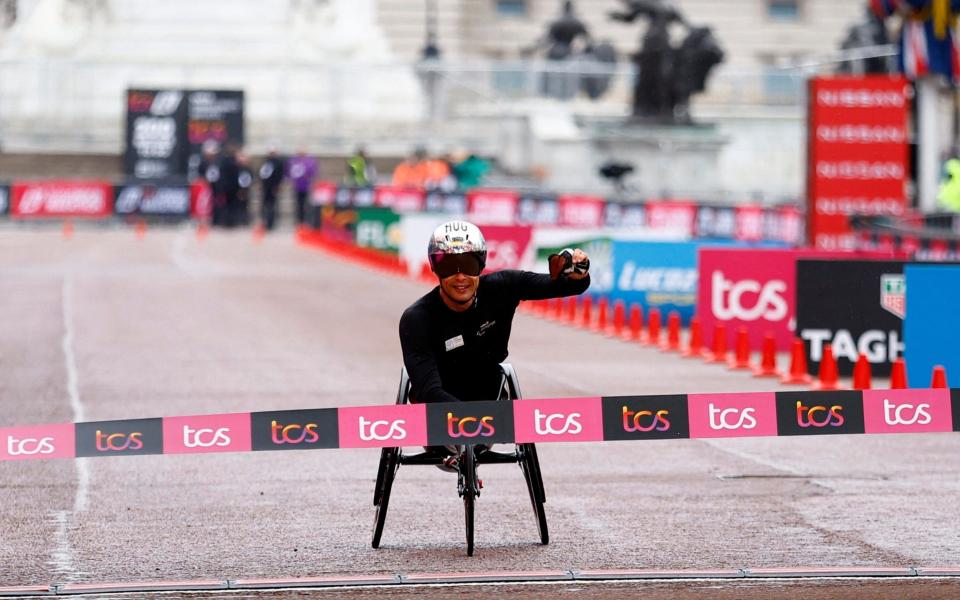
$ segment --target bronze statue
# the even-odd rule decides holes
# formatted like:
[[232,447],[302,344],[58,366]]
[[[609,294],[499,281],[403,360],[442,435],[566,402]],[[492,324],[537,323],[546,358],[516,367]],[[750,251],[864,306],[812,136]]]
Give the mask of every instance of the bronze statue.
[[[882,18],[877,15],[870,7],[866,6],[864,20],[849,27],[846,36],[841,45],[841,50],[855,50],[886,45],[892,43]],[[884,74],[892,72],[895,66],[891,57],[883,56],[872,56],[863,58],[858,58],[840,63],[837,72],[856,74]]]
[[[723,60],[723,52],[709,27],[691,27],[669,0],[621,0],[626,6],[624,12],[612,12],[608,15],[614,20],[632,24],[639,16],[650,20],[639,51],[632,56],[638,71],[634,86],[632,112],[633,118],[668,123],[689,123],[689,99],[692,94],[704,90],[707,77],[712,69]],[[678,48],[671,43],[670,29],[675,23],[687,28],[687,34]]]
[[[544,95],[559,99],[571,99],[581,90],[594,100],[604,94],[610,85],[611,73],[607,70],[616,64],[616,52],[608,42],[595,44],[586,26],[576,15],[572,0],[564,0],[559,18],[550,23],[545,34],[532,45],[521,51],[526,57],[546,47],[545,59],[552,62],[567,62],[576,61],[582,66],[586,67],[587,74],[581,74],[579,69],[561,70],[550,68],[544,75],[541,88]],[[592,67],[597,67],[593,73],[589,72]]]

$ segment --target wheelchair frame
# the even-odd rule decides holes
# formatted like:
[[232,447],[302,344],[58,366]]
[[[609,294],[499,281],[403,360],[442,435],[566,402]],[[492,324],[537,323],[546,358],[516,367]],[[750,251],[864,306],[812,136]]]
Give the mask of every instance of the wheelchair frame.
[[[541,544],[548,545],[549,537],[544,504],[546,500],[540,468],[535,445],[531,443],[515,444],[515,452],[495,452],[490,449],[477,453],[474,444],[458,445],[458,494],[464,502],[465,530],[468,557],[474,554],[474,522],[476,498],[480,496],[479,481],[477,477],[477,465],[517,463],[523,473],[536,521]],[[379,548],[383,532],[393,482],[401,465],[441,465],[444,458],[429,452],[405,455],[401,447],[382,448],[375,486],[373,502],[375,507],[372,547]],[[501,366],[501,382],[499,400],[518,400],[522,398],[515,371],[510,364],[504,362]],[[401,371],[401,379],[396,401],[397,405],[408,404],[411,384],[405,368]]]

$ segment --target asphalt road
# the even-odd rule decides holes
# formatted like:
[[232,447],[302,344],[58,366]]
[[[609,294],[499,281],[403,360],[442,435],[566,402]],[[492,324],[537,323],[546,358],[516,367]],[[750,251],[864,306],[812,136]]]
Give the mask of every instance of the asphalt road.
[[[374,449],[0,462],[0,586],[168,579],[222,579],[414,572],[479,572],[548,569],[691,569],[818,566],[901,567],[960,565],[960,527],[956,507],[960,491],[960,435],[932,435],[844,436],[542,445],[540,450],[551,530],[550,546],[539,546],[520,470],[510,465],[484,467],[485,487],[477,509],[477,556],[466,558],[455,478],[432,468],[404,467],[396,480],[381,550],[370,548],[371,496],[378,456]],[[296,245],[288,231],[254,244],[248,232],[214,232],[202,242],[188,229],[150,229],[142,240],[126,229],[78,228],[70,240],[54,229],[0,229],[0,426],[212,413],[393,403],[400,369],[397,323],[401,311],[428,287],[343,262]],[[510,356],[527,397],[771,390],[786,388],[715,366],[521,315],[516,318]]]

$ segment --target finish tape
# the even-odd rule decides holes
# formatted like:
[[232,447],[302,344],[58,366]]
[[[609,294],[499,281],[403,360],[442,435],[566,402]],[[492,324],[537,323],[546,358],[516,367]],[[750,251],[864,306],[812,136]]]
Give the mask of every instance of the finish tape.
[[351,407],[184,416],[0,428],[0,461],[157,454],[181,454],[490,443],[537,443],[849,434],[927,433],[960,431],[960,389],[900,389],[896,390],[771,392],[595,397]]

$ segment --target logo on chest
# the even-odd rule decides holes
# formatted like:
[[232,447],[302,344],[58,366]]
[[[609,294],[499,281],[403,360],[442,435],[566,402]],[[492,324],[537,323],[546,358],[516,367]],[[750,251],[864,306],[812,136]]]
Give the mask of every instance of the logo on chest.
[[481,337],[491,328],[496,324],[496,321],[486,321],[479,326],[477,333],[477,337]]

